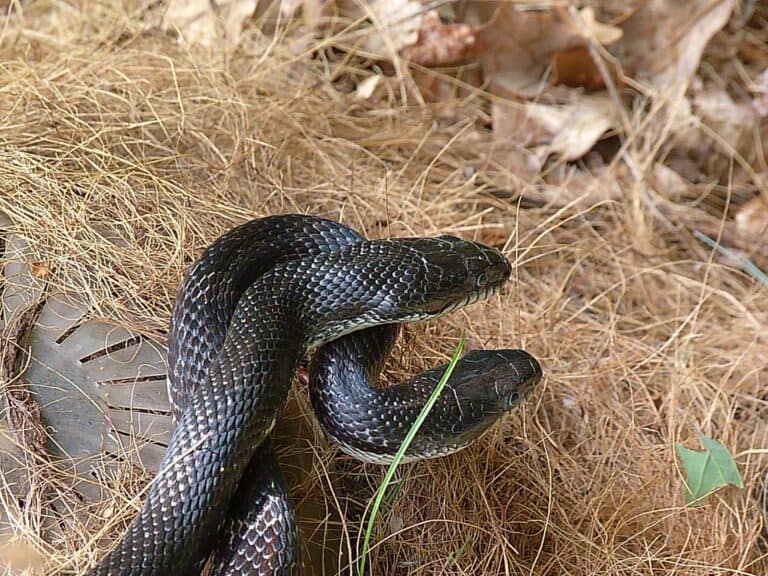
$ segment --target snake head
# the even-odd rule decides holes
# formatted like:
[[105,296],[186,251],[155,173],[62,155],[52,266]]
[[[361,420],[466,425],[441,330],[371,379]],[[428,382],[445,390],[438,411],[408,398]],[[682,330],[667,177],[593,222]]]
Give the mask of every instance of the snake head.
[[423,264],[419,275],[422,286],[428,288],[421,291],[423,301],[420,304],[427,317],[439,316],[485,298],[497,292],[509,277],[511,272],[511,265],[505,256],[497,249],[478,243],[451,236],[440,236],[435,238],[413,239],[408,246],[421,256]]
[[315,347],[331,337],[336,337],[377,324],[419,321],[434,318],[485,298],[498,291],[511,274],[511,265],[499,250],[473,242],[449,236],[434,238],[403,238],[359,242],[335,251],[287,261],[276,266],[260,280],[262,285],[273,286],[275,290],[263,290],[264,299],[291,303],[286,307],[297,322],[315,335],[304,345],[308,348]]
[[451,422],[448,433],[444,435],[444,444],[454,444],[454,451],[470,444],[488,431],[506,414],[520,406],[535,390],[542,377],[542,368],[535,358],[523,350],[477,350],[467,354],[458,362],[441,395],[442,409],[434,418],[442,416],[444,422]]
[[518,406],[532,394],[542,377],[542,368],[538,361],[530,354],[522,350],[500,349],[502,350],[480,350],[469,352],[458,363],[449,381],[459,400],[482,403],[484,414],[495,415],[510,411]]

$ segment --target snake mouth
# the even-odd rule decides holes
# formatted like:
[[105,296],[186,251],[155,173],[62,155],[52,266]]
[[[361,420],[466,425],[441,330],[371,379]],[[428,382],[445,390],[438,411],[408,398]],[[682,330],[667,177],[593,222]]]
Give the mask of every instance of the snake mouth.
[[490,285],[475,291],[469,294],[463,299],[457,302],[450,303],[442,309],[440,315],[449,313],[478,302],[487,298],[499,291],[501,285],[490,286]]
[[504,282],[502,282],[495,284],[490,284],[467,295],[463,300],[448,306],[446,312],[451,312],[486,299],[491,296],[499,292]]

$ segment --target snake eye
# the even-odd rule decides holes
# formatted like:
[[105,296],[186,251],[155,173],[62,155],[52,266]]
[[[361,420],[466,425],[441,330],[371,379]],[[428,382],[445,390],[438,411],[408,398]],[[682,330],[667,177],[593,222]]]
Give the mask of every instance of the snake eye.
[[503,402],[503,409],[509,411],[516,407],[520,402],[520,397],[517,392],[513,392],[513,393],[506,397]]
[[479,289],[484,287],[487,283],[488,279],[487,274],[483,272],[478,275],[475,280],[475,287]]

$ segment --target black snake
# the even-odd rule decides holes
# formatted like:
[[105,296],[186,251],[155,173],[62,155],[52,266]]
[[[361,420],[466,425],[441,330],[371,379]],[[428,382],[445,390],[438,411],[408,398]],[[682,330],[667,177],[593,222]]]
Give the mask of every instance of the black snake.
[[[301,570],[295,513],[268,437],[285,402],[297,367],[308,350],[320,347],[311,364],[311,399],[325,432],[348,452],[370,461],[389,461],[445,368],[435,369],[403,385],[377,391],[371,386],[394,342],[398,323],[434,318],[495,293],[509,277],[511,265],[498,250],[450,236],[368,241],[355,231],[331,220],[301,215],[282,215],[253,220],[233,229],[210,245],[188,272],[177,297],[169,338],[169,391],[177,424],[161,469],[150,488],[142,508],[118,546],[87,574],[118,576],[199,574],[210,557],[212,575],[299,574]],[[456,451],[481,435],[504,412],[516,406],[542,377],[538,362],[523,351],[470,352],[462,361],[407,455],[412,460]]]

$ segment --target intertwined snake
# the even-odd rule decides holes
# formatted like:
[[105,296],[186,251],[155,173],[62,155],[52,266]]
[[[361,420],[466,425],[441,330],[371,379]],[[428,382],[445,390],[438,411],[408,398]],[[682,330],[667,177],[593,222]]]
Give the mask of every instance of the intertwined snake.
[[[285,402],[298,364],[309,350],[320,347],[310,366],[311,399],[323,429],[346,451],[368,461],[389,462],[445,367],[425,373],[409,383],[377,391],[371,386],[392,346],[399,323],[434,318],[495,293],[509,277],[511,265],[498,250],[450,236],[368,241],[353,230],[330,220],[302,215],[281,215],[250,221],[226,233],[207,248],[189,271],[177,296],[169,338],[169,391],[177,424],[161,469],[150,488],[142,508],[120,543],[89,575],[198,575],[209,560],[215,575],[300,574],[301,569],[295,513],[268,437]],[[531,391],[542,375],[538,362],[522,350],[473,352],[463,358],[406,456],[411,459],[437,456],[458,450],[474,440]]]

